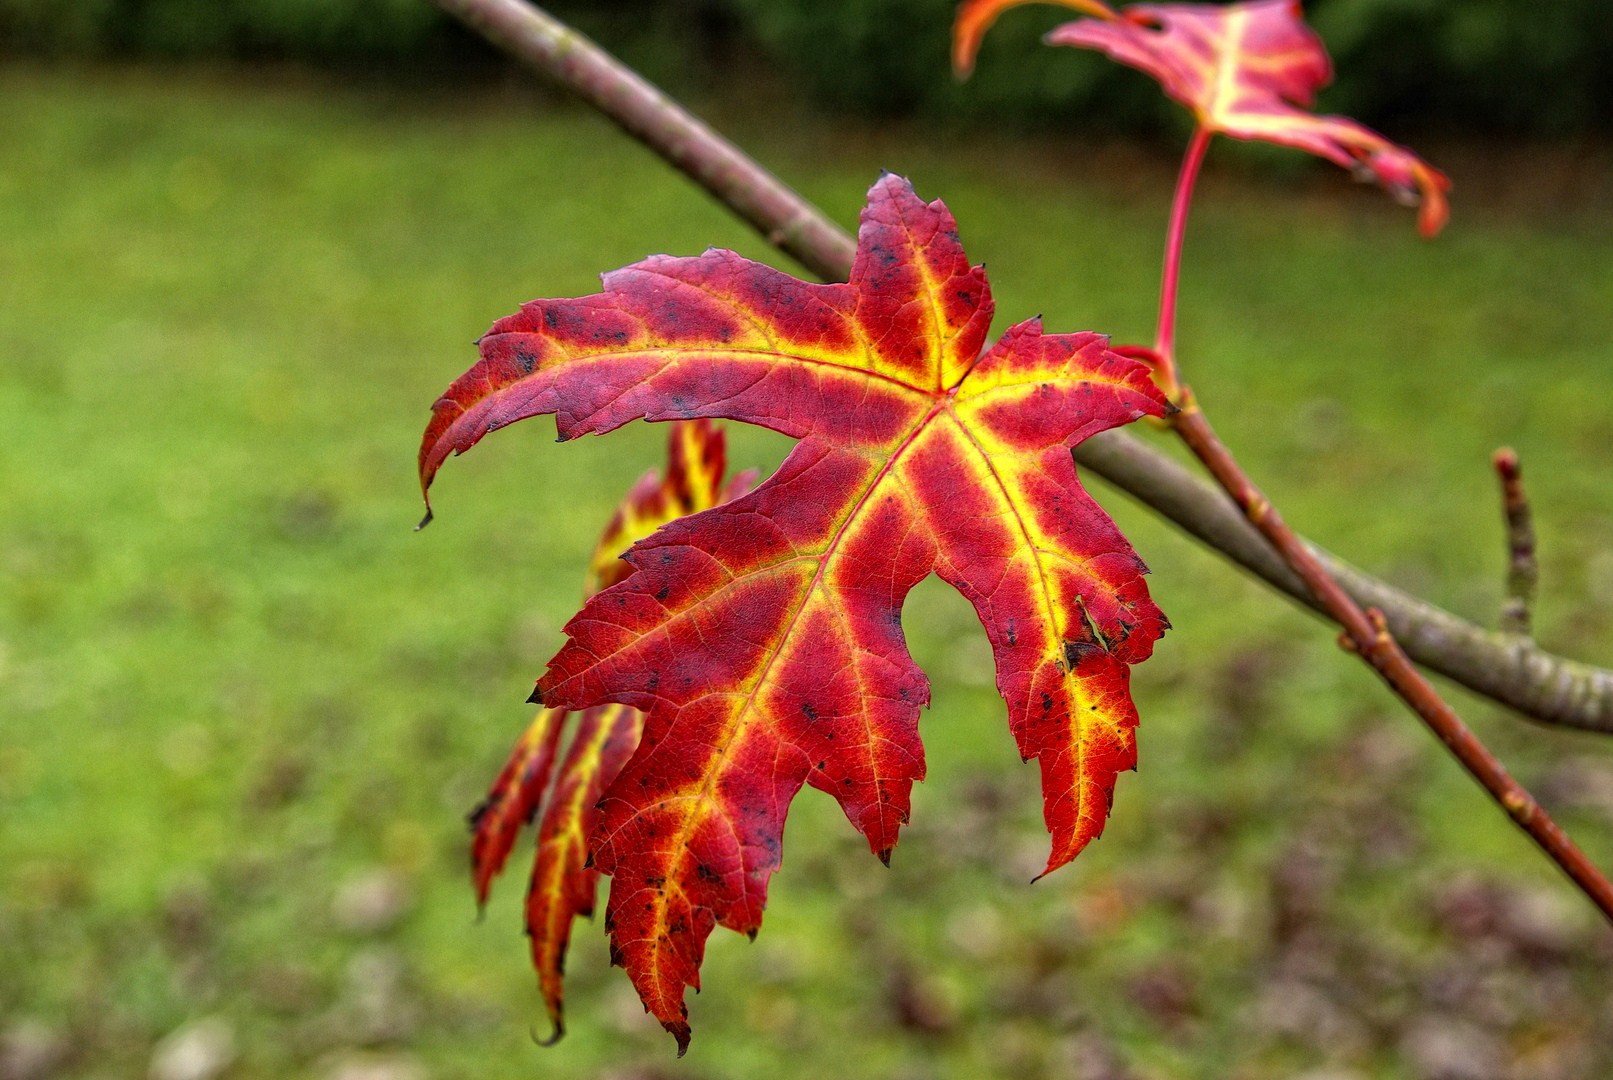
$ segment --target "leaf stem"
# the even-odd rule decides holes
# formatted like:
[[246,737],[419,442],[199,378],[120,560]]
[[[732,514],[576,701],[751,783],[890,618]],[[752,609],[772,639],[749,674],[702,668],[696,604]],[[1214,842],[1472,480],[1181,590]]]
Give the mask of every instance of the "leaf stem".
[[1197,179],[1214,133],[1202,124],[1197,126],[1185,152],[1178,177],[1169,220],[1162,275],[1159,310],[1154,351],[1158,358],[1156,378],[1166,396],[1175,401],[1179,395],[1174,349],[1179,276],[1187,222]]

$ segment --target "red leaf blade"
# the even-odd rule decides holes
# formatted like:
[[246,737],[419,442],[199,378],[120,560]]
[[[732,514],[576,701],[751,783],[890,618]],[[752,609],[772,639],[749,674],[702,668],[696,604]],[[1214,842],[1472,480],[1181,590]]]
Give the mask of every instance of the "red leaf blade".
[[[577,300],[533,300],[515,315],[499,321],[480,342],[481,360],[437,401],[418,458],[423,491],[449,454],[463,452],[491,431],[532,416],[553,413],[561,439],[607,432],[633,419],[667,420],[703,417],[742,419],[797,437],[851,427],[847,437],[880,436],[854,429],[902,414],[900,399],[944,387],[967,370],[983,344],[993,310],[981,271],[968,266],[956,241],[931,245],[938,229],[954,227],[939,204],[887,199],[870,200],[860,232],[864,237],[848,284],[812,285],[720,249],[692,259],[657,256],[604,276],[605,292]],[[775,409],[781,399],[793,403],[788,416]],[[880,184],[894,188],[906,183],[893,176]],[[758,319],[764,309],[779,317]]]
[[1097,334],[1048,335],[1025,323],[980,357],[993,303],[982,270],[969,265],[945,206],[920,201],[903,179],[886,176],[870,192],[850,283],[812,286],[722,252],[685,260],[657,258],[605,277],[606,292],[576,300],[534,301],[483,340],[483,359],[440,403],[421,456],[424,480],[450,451],[515,418],[553,411],[563,435],[607,430],[635,417],[723,416],[768,426],[800,439],[776,474],[745,496],[671,523],[629,550],[630,574],[586,603],[539,687],[556,708],[588,708],[612,701],[647,713],[639,748],[603,797],[593,843],[597,868],[613,876],[607,918],[614,949],[647,1006],[684,1047],[689,1034],[683,991],[697,982],[706,939],[716,924],[752,934],[759,926],[790,800],[806,783],[832,794],[875,852],[887,858],[908,815],[910,788],[925,769],[916,723],[929,686],[907,652],[899,615],[908,590],[934,571],[973,601],[991,637],[1012,730],[1024,756],[1041,760],[1054,867],[1067,861],[1101,829],[1117,771],[1132,765],[1134,715],[1125,667],[1144,658],[1166,625],[1142,584],[1143,565],[1077,482],[1069,448],[1093,433],[1166,409],[1144,366],[1113,353]]

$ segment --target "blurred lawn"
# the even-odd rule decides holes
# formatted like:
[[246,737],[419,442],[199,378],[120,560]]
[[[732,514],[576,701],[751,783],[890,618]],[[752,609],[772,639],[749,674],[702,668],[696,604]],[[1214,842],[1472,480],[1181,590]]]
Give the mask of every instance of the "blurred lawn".
[[[881,869],[829,801],[808,790],[797,803],[761,939],[713,937],[691,1055],[679,1063],[588,925],[573,945],[568,1039],[544,1052],[527,1038],[541,1012],[519,929],[520,866],[475,924],[462,821],[528,716],[524,698],[577,601],[585,554],[621,491],[661,454],[662,431],[645,426],[557,447],[546,419],[502,433],[442,476],[436,526],[418,536],[413,453],[434,395],[475,358],[469,341],[526,297],[590,292],[597,273],[654,251],[695,252],[713,244],[772,259],[762,244],[602,121],[540,97],[418,95],[258,75],[0,71],[0,953],[0,1076],[144,1076],[158,1039],[202,1017],[234,1033],[233,1077],[337,1076],[368,1059],[402,1077],[1280,1077],[1593,1076],[1613,1073],[1613,946],[1584,903],[1316,625],[1099,487],[1155,572],[1154,591],[1177,627],[1137,677],[1143,768],[1123,781],[1107,839],[1051,880],[1027,887],[1044,854],[1033,770],[1019,765],[991,687],[984,639],[961,600],[933,582],[914,594],[905,621],[936,698],[923,723],[932,767],[892,870]],[[1446,238],[1419,243],[1410,214],[1322,169],[1252,177],[1218,151],[1190,235],[1181,347],[1206,407],[1293,522],[1343,555],[1482,622],[1498,608],[1502,544],[1488,453],[1503,442],[1521,449],[1542,532],[1542,638],[1572,655],[1613,660],[1612,227],[1604,200],[1563,197],[1541,210],[1504,197],[1472,154]],[[847,223],[882,166],[951,203],[972,256],[989,264],[1002,317],[1146,338],[1172,162],[1119,148],[1048,147],[740,116],[739,139]],[[1530,727],[1462,698],[1473,719],[1605,866],[1613,865],[1613,759],[1596,740]],[[735,462],[776,464],[783,439],[736,429]]]

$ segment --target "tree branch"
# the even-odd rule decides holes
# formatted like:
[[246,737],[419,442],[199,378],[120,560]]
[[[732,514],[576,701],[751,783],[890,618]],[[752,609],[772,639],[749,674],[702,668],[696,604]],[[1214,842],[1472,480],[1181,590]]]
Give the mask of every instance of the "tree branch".
[[[436,0],[439,6],[530,67],[571,90],[683,172],[775,246],[824,279],[841,281],[848,275],[856,241],[776,177],[582,35],[521,0]],[[1492,633],[1377,580],[1305,542],[1359,605],[1381,609],[1391,632],[1413,660],[1542,723],[1613,734],[1613,671],[1571,661],[1541,650],[1529,639]],[[1276,588],[1326,614],[1307,589],[1224,496],[1133,436],[1113,431],[1085,442],[1076,450],[1077,461]]]
[[[1381,609],[1394,636],[1414,660],[1480,694],[1543,723],[1613,734],[1613,672],[1547,653],[1531,640],[1489,631],[1365,573],[1314,544],[1304,542],[1332,576],[1362,607]],[[1112,431],[1081,444],[1074,454],[1080,464],[1271,586],[1325,616],[1327,611],[1219,490],[1200,479],[1164,453],[1131,436]]]

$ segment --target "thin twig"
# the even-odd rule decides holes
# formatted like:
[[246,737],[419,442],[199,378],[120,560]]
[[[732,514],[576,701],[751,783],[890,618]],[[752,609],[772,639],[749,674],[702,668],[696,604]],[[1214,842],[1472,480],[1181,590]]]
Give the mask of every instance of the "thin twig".
[[1366,612],[1336,583],[1232,458],[1184,386],[1185,405],[1173,418],[1173,427],[1262,534],[1344,629],[1352,648],[1367,661],[1507,813],[1549,855],[1608,918],[1613,921],[1613,887],[1526,789],[1519,785],[1414,666],[1389,631],[1381,611]]
[[1532,609],[1538,582],[1538,566],[1536,556],[1536,541],[1530,505],[1524,488],[1520,461],[1515,451],[1510,448],[1496,450],[1492,460],[1501,484],[1504,515],[1506,524],[1509,556],[1505,596],[1500,617],[1500,629],[1505,634],[1528,638],[1531,633]]
[[[849,273],[855,240],[763,168],[594,44],[522,0],[435,0],[441,6],[526,65],[571,90],[702,186],[732,212],[824,280],[844,280]],[[1613,671],[1565,659],[1525,641],[1502,637],[1401,592],[1360,571],[1344,572],[1344,562],[1311,545],[1363,606],[1381,607],[1397,639],[1415,660],[1524,715],[1548,724],[1613,734]],[[1119,431],[1084,441],[1076,450],[1077,461],[1274,587],[1322,611],[1301,582],[1225,500],[1142,441]],[[723,181],[728,168],[744,182]]]

